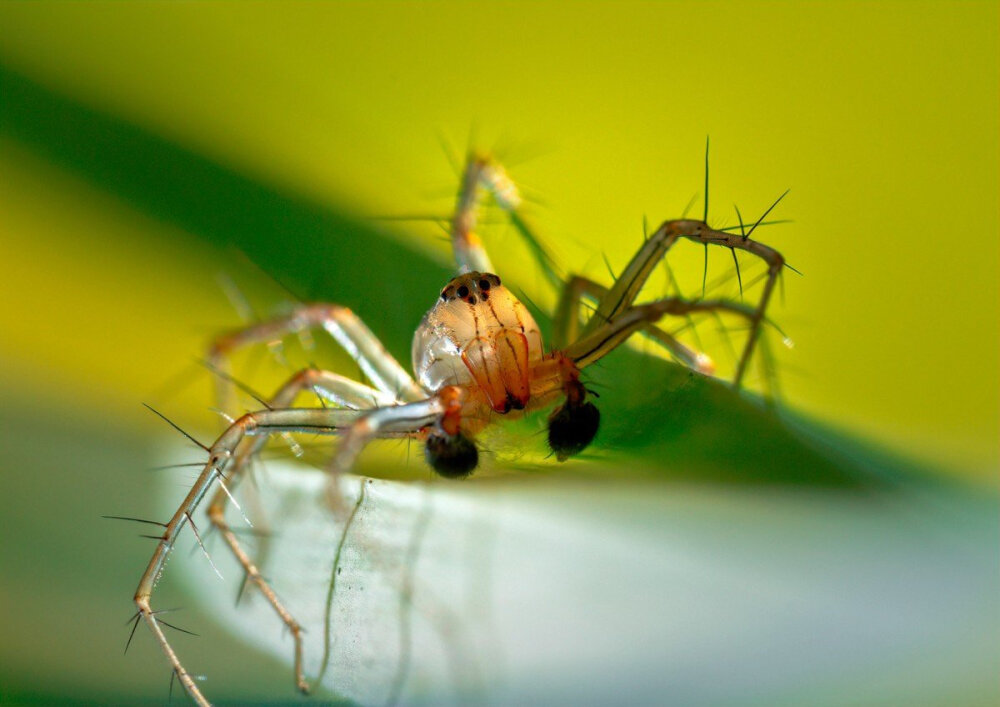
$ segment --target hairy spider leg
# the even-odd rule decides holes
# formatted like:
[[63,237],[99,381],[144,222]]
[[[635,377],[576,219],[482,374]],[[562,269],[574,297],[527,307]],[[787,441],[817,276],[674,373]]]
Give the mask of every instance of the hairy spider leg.
[[703,312],[725,312],[741,316],[753,322],[757,312],[754,308],[727,300],[688,300],[677,297],[670,297],[631,307],[590,333],[584,332],[578,340],[566,348],[563,353],[581,369],[595,362],[616,348],[634,333],[656,322],[665,315],[680,316]]
[[[768,265],[767,278],[759,303],[749,316],[749,333],[734,374],[734,386],[740,387],[755,346],[775,284],[785,264],[783,256],[772,248],[750,238],[750,233],[742,229],[739,235],[711,229],[704,220],[680,219],[666,222],[646,241],[610,289],[579,276],[573,277],[564,283],[555,319],[556,334],[553,342],[556,349],[568,346],[579,337],[586,337],[628,312],[655,266],[680,237],[704,244],[743,250],[760,257]],[[521,199],[516,186],[499,163],[489,157],[469,153],[452,223],[452,241],[456,262],[460,271],[494,272],[484,245],[474,232],[482,191],[491,194],[500,208],[504,210],[535,252],[536,258],[552,280],[551,259],[537,241],[520,212]],[[655,315],[659,308],[655,307],[639,316],[652,317],[638,330],[663,345],[685,365],[706,374],[714,373],[714,364],[705,353],[694,351],[655,324],[662,315]],[[580,301],[585,295],[598,301],[592,316],[579,334]],[[745,309],[720,300],[713,307],[697,310],[710,312],[731,311],[747,317]],[[692,311],[680,304],[692,302],[681,298],[673,298],[674,305],[685,313]],[[625,339],[626,335],[615,337],[616,345]],[[706,188],[708,178],[706,148]]]
[[[309,690],[302,666],[302,653],[301,626],[283,605],[254,562],[244,550],[224,517],[231,493],[240,482],[252,458],[256,456],[267,442],[267,436],[258,436],[243,441],[228,468],[227,485],[218,487],[207,510],[208,517],[224,538],[227,545],[246,573],[245,581],[255,584],[289,630],[294,642],[294,671],[296,686],[302,693]],[[304,391],[309,391],[336,404],[355,410],[363,410],[382,405],[394,405],[392,398],[374,389],[328,371],[310,368],[300,371],[290,378],[267,403],[268,409],[291,408],[299,394]]]
[[[764,260],[768,267],[768,274],[760,300],[749,318],[750,329],[733,381],[736,388],[740,386],[754,348],[774,286],[785,264],[783,256],[772,248],[741,234],[731,234],[710,228],[704,221],[682,219],[664,222],[646,241],[599,303],[593,316],[584,328],[582,336],[586,338],[626,314],[656,265],[666,254],[672,245],[682,238],[705,244],[746,251]],[[719,306],[714,309],[725,309]]]
[[[580,338],[581,308],[585,296],[599,303],[607,294],[608,288],[585,277],[574,274],[566,283],[561,293],[553,323],[553,346],[558,349],[564,349]],[[658,326],[650,320],[639,332],[663,345],[671,354],[685,365],[705,375],[711,375],[715,369],[714,364],[708,355],[691,349],[671,334]]]
[[[433,404],[437,398],[380,409],[366,415],[353,410],[321,408],[276,409],[248,413],[234,422],[209,449],[209,459],[193,486],[166,526],[160,540],[135,592],[134,599],[139,614],[146,622],[188,694],[200,707],[209,707],[209,703],[184,667],[167,639],[150,604],[154,587],[162,572],[168,555],[175,545],[179,533],[191,519],[213,484],[224,477],[224,473],[234,459],[238,446],[247,437],[287,432],[301,432],[317,434],[336,434],[345,428],[352,432],[355,443],[350,460],[360,451],[356,441],[366,442],[376,437],[406,436],[418,433],[421,428],[438,419],[445,408],[443,403]],[[336,469],[347,468],[337,463]]]
[[484,194],[489,194],[498,207],[508,215],[511,223],[527,244],[547,279],[555,286],[561,284],[551,255],[538,238],[523,212],[521,195],[517,186],[500,163],[491,157],[470,152],[467,157],[461,185],[451,223],[451,234],[454,256],[460,273],[475,271],[489,273],[496,273],[485,247],[475,230]]
[[345,351],[358,362],[362,370],[380,392],[398,402],[410,402],[422,399],[427,395],[415,382],[408,372],[398,363],[373,333],[349,308],[329,303],[316,303],[297,307],[287,315],[236,330],[218,337],[211,345],[208,358],[211,364],[223,370],[225,357],[241,347],[256,343],[263,343],[305,330],[321,328],[328,332]]
[[239,443],[248,435],[286,431],[307,431],[332,434],[358,416],[355,411],[322,409],[318,410],[272,410],[244,415],[230,426],[209,449],[209,459],[185,498],[167,524],[147,567],[142,576],[134,596],[139,615],[144,618],[171,664],[178,679],[195,702],[201,706],[209,704],[199,690],[192,677],[182,665],[159,624],[150,603],[154,587],[161,574],[168,556],[185,524],[191,521],[192,516],[216,480],[221,479]]
[[361,416],[344,431],[331,466],[334,476],[348,472],[365,446],[371,441],[382,436],[389,431],[403,431],[416,433],[425,428],[440,425],[450,434],[457,433],[463,395],[455,386],[447,386],[433,396],[424,400],[397,406],[372,409]]
[[452,247],[457,266],[460,272],[476,271],[490,273],[494,272],[494,267],[476,230],[481,202],[482,182],[482,175],[489,165],[488,159],[470,154],[466,162],[451,224]]

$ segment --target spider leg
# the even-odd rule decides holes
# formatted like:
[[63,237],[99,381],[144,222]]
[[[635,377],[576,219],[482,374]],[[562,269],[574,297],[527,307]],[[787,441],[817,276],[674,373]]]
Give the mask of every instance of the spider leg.
[[[301,692],[308,692],[308,685],[302,667],[302,653],[301,626],[284,606],[242,546],[226,520],[225,513],[231,493],[239,483],[251,459],[260,452],[267,441],[267,436],[257,436],[242,443],[228,468],[226,485],[218,488],[207,510],[208,518],[220,532],[228,546],[246,573],[246,581],[255,584],[289,630],[294,642],[294,670],[296,685]],[[298,372],[283,385],[268,403],[269,409],[290,408],[301,391],[311,391],[323,398],[340,405],[361,410],[383,405],[393,405],[392,397],[356,382],[330,372],[310,368]]]
[[[151,605],[153,591],[181,530],[188,524],[215,482],[223,478],[226,471],[234,460],[238,446],[245,438],[284,432],[301,432],[317,434],[335,434],[346,428],[354,430],[361,414],[354,410],[315,408],[266,410],[246,414],[234,422],[209,449],[209,459],[188,493],[167,524],[147,567],[140,580],[134,598],[139,614],[147,624],[170,663],[179,680],[196,704],[207,707],[209,704],[183,665],[167,639]],[[366,439],[378,436],[392,436],[419,431],[419,424],[434,420],[428,414],[433,406],[428,400],[384,409],[390,413],[385,421],[366,435]],[[403,412],[408,409],[420,411],[419,415]]]
[[453,252],[459,272],[477,271],[495,273],[492,263],[480,238],[476,231],[482,196],[482,177],[491,162],[486,158],[470,153],[467,158],[451,224],[451,233]]
[[734,386],[739,387],[746,370],[760,331],[766,309],[779,276],[785,264],[784,256],[772,248],[741,234],[712,230],[704,221],[681,219],[666,222],[645,242],[598,305],[597,310],[584,329],[583,336],[587,337],[627,313],[656,265],[666,254],[670,247],[680,239],[684,238],[703,244],[743,250],[759,257],[768,265],[768,273],[760,300],[749,318],[750,329],[734,378]]
[[523,238],[547,278],[555,285],[559,282],[551,255],[535,234],[521,208],[522,200],[518,187],[498,161],[489,156],[470,153],[467,158],[451,224],[451,236],[456,264],[460,272],[474,271],[496,273],[494,267],[481,240],[475,230],[484,194],[490,195],[498,207],[507,214],[513,226]]
[[609,353],[634,333],[650,326],[666,315],[682,316],[700,312],[724,312],[741,316],[754,323],[758,310],[745,305],[725,300],[688,300],[678,297],[671,297],[632,307],[588,332],[589,324],[579,338],[562,352],[571,359],[581,369],[595,362]]
[[456,395],[453,387],[446,387],[439,393],[424,400],[388,407],[376,408],[361,415],[345,430],[331,465],[334,476],[345,473],[350,469],[365,446],[374,439],[388,435],[413,433],[441,422],[443,416],[459,414],[460,403],[454,399]]
[[[225,473],[236,461],[238,447],[249,437],[266,436],[283,432],[299,432],[334,435],[346,430],[332,467],[337,474],[347,472],[365,444],[375,438],[414,435],[427,426],[441,423],[442,419],[460,414],[461,400],[457,389],[448,387],[429,399],[362,412],[355,410],[322,408],[270,409],[246,414],[234,422],[209,449],[209,459],[183,501],[167,524],[134,595],[138,613],[147,623],[181,683],[196,704],[205,707],[209,704],[169,643],[151,605],[153,591],[180,532],[191,519],[214,483],[225,477]],[[287,384],[280,392],[291,396],[294,389],[302,390],[302,381],[310,378],[306,375]],[[282,617],[286,624],[295,625],[293,618],[285,612]],[[296,664],[301,665],[300,650],[297,646]],[[303,679],[298,681],[300,689],[307,688]],[[296,670],[298,680],[301,676],[301,667]]]
[[350,424],[358,415],[357,411],[326,409],[295,409],[291,410],[269,410],[246,414],[234,422],[209,449],[209,459],[185,498],[167,524],[147,567],[142,576],[134,596],[138,612],[150,628],[183,687],[198,705],[207,706],[208,702],[199,690],[192,677],[183,666],[166,637],[151,606],[151,599],[154,587],[162,572],[169,554],[175,545],[180,532],[191,518],[214,483],[222,478],[234,455],[236,448],[245,437],[287,431],[300,431],[324,434],[334,434],[340,429]]
[[[396,361],[367,326],[349,308],[327,303],[317,303],[300,306],[287,315],[236,330],[218,337],[210,347],[208,358],[212,365],[222,370],[225,357],[238,349],[251,344],[272,341],[293,333],[318,328],[324,329],[357,361],[366,375],[380,392],[398,403],[423,399],[425,394],[403,367]],[[220,400],[224,397],[226,388],[220,389]]]
[[[585,297],[598,303],[608,294],[608,288],[583,276],[575,275],[566,282],[558,304],[554,320],[553,346],[558,349],[564,349],[579,338],[581,306]],[[640,332],[665,347],[671,354],[685,365],[704,374],[711,374],[714,370],[714,365],[708,355],[693,350],[652,322],[647,322]]]

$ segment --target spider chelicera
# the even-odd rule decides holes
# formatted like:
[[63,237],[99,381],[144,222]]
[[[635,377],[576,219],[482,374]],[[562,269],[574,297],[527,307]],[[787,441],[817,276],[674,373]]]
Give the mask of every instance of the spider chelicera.
[[[768,303],[785,261],[777,251],[750,238],[751,231],[713,230],[704,220],[684,219],[666,221],[649,236],[610,288],[578,275],[565,282],[554,319],[554,339],[547,348],[533,316],[500,279],[475,231],[482,198],[488,197],[519,221],[520,196],[501,165],[492,158],[473,154],[468,158],[450,231],[458,275],[446,284],[416,330],[412,350],[414,378],[399,364],[358,317],[347,308],[327,303],[302,305],[285,316],[246,327],[215,339],[209,358],[218,367],[236,349],[314,328],[326,330],[358,363],[371,385],[311,367],[294,375],[269,400],[265,410],[247,414],[234,421],[208,449],[209,458],[190,491],[169,521],[135,593],[136,619],[147,622],[183,687],[198,705],[209,704],[171,646],[151,604],[151,595],[179,533],[192,517],[212,488],[217,487],[206,512],[253,583],[259,588],[293,636],[295,683],[302,692],[310,690],[303,671],[301,628],[265,580],[224,518],[231,490],[272,433],[307,432],[340,436],[331,473],[349,472],[366,443],[378,438],[409,437],[423,441],[427,462],[440,475],[454,479],[470,475],[479,463],[474,437],[490,423],[556,404],[548,419],[548,443],[560,462],[583,451],[597,434],[600,416],[580,378],[581,370],[601,359],[638,331],[655,339],[686,365],[708,375],[713,372],[710,358],[686,346],[656,323],[664,317],[708,312],[732,314],[746,319],[749,333],[736,369],[734,385],[740,386],[759,335]],[[767,271],[760,299],[755,307],[732,301],[668,297],[637,305],[635,299],[658,263],[679,239],[749,252],[765,261]],[[331,404],[321,408],[291,407],[302,391],[313,391]],[[584,297],[597,303],[585,323]]]

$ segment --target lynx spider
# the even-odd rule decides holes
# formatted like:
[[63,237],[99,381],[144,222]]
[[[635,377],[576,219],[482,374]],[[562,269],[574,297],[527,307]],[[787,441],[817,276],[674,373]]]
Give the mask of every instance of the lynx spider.
[[[427,461],[442,477],[459,478],[471,474],[479,460],[473,437],[499,416],[516,417],[563,400],[548,419],[549,444],[560,461],[584,450],[596,434],[600,416],[580,378],[581,370],[603,358],[637,331],[658,340],[681,362],[703,373],[713,373],[711,361],[656,325],[662,317],[722,312],[745,318],[750,329],[732,382],[738,389],[745,374],[776,282],[786,264],[780,252],[748,237],[770,210],[751,228],[715,230],[703,220],[681,218],[665,222],[646,240],[610,288],[576,275],[564,283],[556,312],[552,347],[547,353],[538,327],[526,307],[502,284],[476,231],[481,202],[487,194],[513,219],[522,220],[519,190],[496,159],[473,153],[468,157],[450,229],[458,275],[447,283],[415,332],[412,351],[414,378],[399,364],[351,310],[331,303],[304,304],[288,314],[217,337],[208,359],[220,368],[230,353],[247,345],[272,341],[290,333],[322,328],[357,361],[371,386],[316,367],[301,370],[280,387],[264,408],[235,420],[207,450],[209,458],[189,492],[167,524],[135,593],[136,621],[145,620],[185,690],[198,706],[210,704],[174,651],[151,604],[153,590],[181,530],[191,518],[215,486],[207,514],[247,574],[247,581],[257,586],[294,638],[294,679],[300,692],[310,691],[302,666],[302,627],[279,600],[226,521],[225,512],[234,486],[272,433],[305,432],[340,436],[330,472],[348,473],[363,448],[375,438],[407,437],[424,442]],[[637,305],[635,301],[654,268],[679,239],[745,251],[762,259],[767,267],[762,293],[756,307],[729,300],[668,297]],[[312,391],[333,405],[320,408],[291,407],[301,391]],[[592,315],[581,323],[583,297],[597,301]]]

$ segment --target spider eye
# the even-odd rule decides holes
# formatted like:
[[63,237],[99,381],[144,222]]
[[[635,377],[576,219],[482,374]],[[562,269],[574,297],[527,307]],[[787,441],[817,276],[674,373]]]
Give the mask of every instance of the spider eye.
[[567,403],[555,410],[549,420],[548,439],[549,445],[560,461],[564,461],[569,457],[581,453],[591,442],[599,429],[600,413],[592,403],[584,402],[573,404]]
[[478,463],[478,451],[474,443],[466,437],[460,433],[453,436],[449,436],[437,434],[428,437],[425,448],[425,454],[427,461],[438,474],[446,478],[453,479],[465,478],[473,472]]
[[467,286],[463,285],[458,288],[457,293],[458,297],[463,299],[468,296],[469,290]]
[[484,291],[488,291],[491,287],[491,283],[486,279],[481,279],[478,284],[480,289]]

